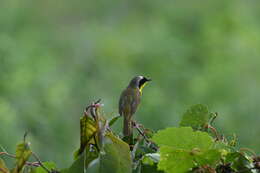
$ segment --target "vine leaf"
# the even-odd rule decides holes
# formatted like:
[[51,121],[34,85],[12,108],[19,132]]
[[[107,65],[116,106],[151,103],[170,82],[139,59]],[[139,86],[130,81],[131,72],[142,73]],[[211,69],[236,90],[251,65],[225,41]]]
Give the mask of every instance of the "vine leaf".
[[213,149],[203,152],[197,154],[195,158],[194,158],[196,162],[199,165],[197,166],[209,165],[213,167],[218,163],[221,158],[221,154],[218,150],[214,149]]
[[189,126],[193,128],[195,130],[205,130],[205,125],[208,124],[212,116],[212,115],[209,111],[207,106],[201,104],[197,104],[197,105],[192,106],[183,114],[182,119],[180,123],[180,126]]
[[183,150],[177,150],[171,147],[165,146],[164,146],[160,148],[161,158],[160,163],[159,161],[158,168],[161,170],[163,170],[168,173],[183,173],[187,172],[190,168],[192,168],[194,164],[192,155],[188,152]]
[[173,127],[171,128],[167,128],[163,130],[158,131],[153,137],[152,140],[160,146],[170,146],[177,149],[190,150],[196,149],[197,148],[201,150],[208,150],[213,144],[213,140],[211,136],[210,136],[205,132],[197,131],[193,131],[192,128],[188,127],[183,127],[175,128],[177,127]]
[[202,166],[207,165],[214,164],[220,160],[220,154],[218,150],[213,149],[213,138],[205,132],[197,131],[193,131],[192,127],[181,127],[177,128],[173,127],[158,131],[153,137],[152,140],[158,144],[160,148],[159,152],[160,154],[160,160],[158,166],[159,170],[162,170],[168,173],[184,173],[196,166]]

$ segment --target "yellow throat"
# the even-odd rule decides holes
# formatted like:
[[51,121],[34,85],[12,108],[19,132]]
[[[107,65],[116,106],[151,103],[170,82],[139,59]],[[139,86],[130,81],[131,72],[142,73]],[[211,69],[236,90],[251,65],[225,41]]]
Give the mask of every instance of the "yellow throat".
[[146,81],[144,84],[140,86],[139,90],[142,95],[142,90],[147,83]]

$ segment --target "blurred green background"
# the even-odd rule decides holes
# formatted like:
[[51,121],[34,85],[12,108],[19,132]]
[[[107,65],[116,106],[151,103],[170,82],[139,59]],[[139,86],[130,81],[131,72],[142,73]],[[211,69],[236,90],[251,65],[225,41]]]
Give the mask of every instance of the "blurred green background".
[[[52,0],[39,1],[31,0],[5,0],[1,2],[0,21],[0,145],[13,154],[15,150],[15,144],[21,140],[25,131],[29,131],[29,140],[32,144],[32,149],[39,155],[42,160],[51,160],[57,162],[60,167],[67,167],[72,161],[74,152],[79,145],[79,118],[82,114],[84,107],[92,101],[101,98],[104,104],[104,111],[107,117],[116,116],[119,95],[133,76],[141,74],[154,79],[144,90],[141,104],[135,118],[146,127],[156,130],[171,126],[177,126],[182,114],[189,106],[199,103],[207,104],[212,112],[218,112],[219,116],[215,122],[217,127],[228,136],[236,133],[240,141],[239,146],[251,148],[260,153],[260,105],[260,56],[260,1],[252,0],[181,1],[121,0],[72,1]],[[120,130],[121,124],[117,123],[116,130]]]

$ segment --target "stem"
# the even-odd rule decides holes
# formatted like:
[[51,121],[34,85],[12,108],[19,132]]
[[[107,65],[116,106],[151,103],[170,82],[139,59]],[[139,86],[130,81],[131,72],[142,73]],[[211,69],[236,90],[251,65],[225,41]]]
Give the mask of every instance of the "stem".
[[8,153],[6,152],[0,152],[0,155],[6,155],[12,158],[16,158],[16,156]]
[[[143,131],[140,129],[139,124],[135,123],[137,122],[132,121],[132,122],[134,126],[137,130],[139,133],[144,139],[148,144],[152,144],[153,142],[148,139]],[[158,148],[157,147],[153,148],[157,150]]]
[[248,148],[240,148],[240,151],[245,151],[251,153],[255,158],[257,156],[255,152],[252,150]]
[[218,133],[216,129],[210,125],[208,124],[206,127],[210,129],[215,135],[217,139],[217,141],[220,140],[219,134]]
[[51,173],[53,172],[51,171],[46,167],[45,167],[38,156],[33,152],[32,153],[33,157],[37,160],[39,164],[46,172]]
[[219,113],[215,112],[212,118],[209,123],[210,124],[212,124],[215,119],[217,118],[218,114]]

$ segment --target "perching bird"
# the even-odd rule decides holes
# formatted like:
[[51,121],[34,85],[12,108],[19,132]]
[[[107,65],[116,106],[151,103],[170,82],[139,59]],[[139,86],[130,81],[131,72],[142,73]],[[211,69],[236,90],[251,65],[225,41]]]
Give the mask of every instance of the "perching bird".
[[140,103],[140,99],[142,94],[142,90],[148,81],[151,81],[151,79],[149,79],[143,76],[137,76],[132,79],[127,87],[121,94],[119,102],[119,113],[124,119],[123,131],[124,139],[130,144],[133,138],[132,121],[132,117],[135,112],[136,112],[137,108]]

